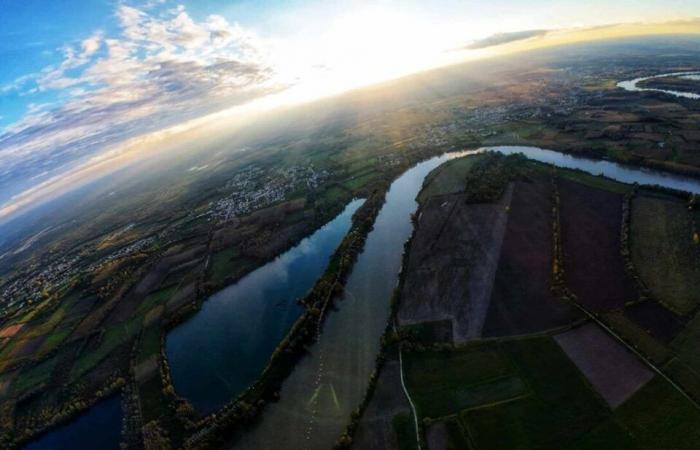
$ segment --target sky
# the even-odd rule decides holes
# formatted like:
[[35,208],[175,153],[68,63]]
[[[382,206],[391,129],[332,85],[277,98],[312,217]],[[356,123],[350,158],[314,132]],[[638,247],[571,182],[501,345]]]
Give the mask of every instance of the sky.
[[491,0],[374,1],[264,0],[146,0],[141,2],[121,0],[0,0],[0,220],[41,197],[84,179],[90,168],[116,165],[115,155],[204,121],[227,117],[317,98],[431,68],[497,53],[505,48],[558,42],[567,34],[587,37],[587,30],[610,24],[659,24],[655,32],[665,32],[667,22],[700,32],[700,2],[696,0]]

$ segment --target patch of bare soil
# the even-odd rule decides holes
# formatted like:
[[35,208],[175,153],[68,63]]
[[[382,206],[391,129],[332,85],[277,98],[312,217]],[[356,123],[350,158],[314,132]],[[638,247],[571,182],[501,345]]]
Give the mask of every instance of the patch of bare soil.
[[421,207],[409,253],[406,275],[398,317],[401,325],[449,319],[453,321],[454,342],[462,342],[481,335],[488,307],[508,216],[507,211],[512,195],[512,185],[509,185],[499,201],[492,203],[466,204],[464,194],[432,197]]
[[446,424],[443,422],[434,422],[426,430],[425,439],[429,450],[448,450],[448,432]]
[[19,332],[25,324],[15,324],[6,327],[1,330],[0,331],[0,338],[8,338],[13,336]]
[[653,377],[654,373],[618,341],[606,333],[597,324],[589,323],[553,337],[555,340],[584,375],[594,388],[613,409],[622,404]]
[[684,324],[681,318],[661,305],[653,301],[647,301],[633,305],[625,309],[625,315],[655,338],[665,343],[670,343],[673,339],[683,328]]
[[524,334],[552,328],[570,323],[580,316],[579,312],[553,295],[551,290],[553,255],[553,187],[548,176],[536,172],[529,175],[528,179],[514,183],[511,205],[488,314],[483,332],[484,336],[499,336]]
[[626,273],[621,252],[622,195],[563,179],[558,180],[561,203],[562,240],[565,277],[568,286],[582,304],[597,312],[623,307],[626,302],[634,300],[638,297],[634,283]]

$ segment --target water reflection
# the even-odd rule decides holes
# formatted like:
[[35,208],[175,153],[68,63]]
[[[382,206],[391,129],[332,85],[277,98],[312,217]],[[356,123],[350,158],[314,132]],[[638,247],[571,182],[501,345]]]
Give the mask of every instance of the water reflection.
[[331,256],[350,228],[352,215],[362,204],[364,200],[353,200],[340,215],[273,261],[252,272],[236,283],[211,296],[196,315],[169,333],[166,342],[166,349],[174,385],[178,394],[188,399],[199,412],[206,413],[216,410],[248,388],[262,372],[275,348],[302,312],[302,307],[295,302],[308,291],[323,272]]
[[671,77],[679,77],[691,80],[700,80],[700,72],[676,72],[674,73],[663,74],[659,75],[646,77],[642,77],[631,80],[618,82],[617,86],[631,92],[660,92],[682,98],[695,99],[700,99],[700,94],[689,92],[651,88],[644,88],[636,86],[638,83],[652,79]]

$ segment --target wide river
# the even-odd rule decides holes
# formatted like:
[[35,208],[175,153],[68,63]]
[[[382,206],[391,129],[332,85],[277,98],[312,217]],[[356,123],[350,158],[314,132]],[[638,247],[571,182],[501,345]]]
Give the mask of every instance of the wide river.
[[[390,299],[397,282],[404,244],[412,232],[411,215],[417,208],[415,200],[427,173],[451,158],[491,150],[507,154],[522,153],[531,159],[566,168],[579,169],[595,175],[601,174],[621,182],[657,185],[700,194],[700,180],[651,169],[631,167],[606,161],[575,157],[558,152],[531,147],[503,146],[447,154],[424,161],[409,169],[392,183],[383,206],[347,281],[343,298],[336,302],[336,309],[329,311],[319,340],[299,363],[282,387],[280,401],[268,406],[259,425],[244,436],[238,444],[242,448],[329,449],[348,423],[351,412],[363,398],[379,349],[379,341],[390,314]],[[358,200],[350,203],[340,215],[280,257],[209,298],[196,315],[169,334],[167,338],[167,353],[177,392],[191,401],[199,411],[208,412],[224,404],[247,388],[262,371],[274,349],[302,310],[295,300],[306,292],[323,272],[330,256],[350,228],[352,215],[363,202]],[[99,404],[73,422],[46,435],[29,446],[28,450],[63,449],[57,443],[69,435],[74,449],[114,448],[118,445],[121,414],[113,400]],[[100,436],[84,432],[87,423],[97,423]],[[104,438],[96,447],[93,439]]]
[[622,81],[617,83],[617,86],[631,92],[660,92],[682,98],[695,99],[700,99],[700,94],[689,92],[651,88],[645,88],[636,86],[638,83],[652,79],[671,77],[679,77],[691,80],[700,80],[700,72],[677,72],[673,73],[670,73],[638,78],[632,80]]
[[522,153],[531,159],[567,168],[577,168],[593,174],[601,174],[623,182],[637,182],[641,184],[654,184],[700,193],[700,181],[657,171],[628,167],[605,161],[574,157],[557,152],[531,147],[504,146],[478,149],[470,152],[452,153],[433,158],[418,164],[404,173],[392,184],[372,230],[347,282],[343,298],[337,302],[337,310],[329,313],[320,340],[312,347],[311,354],[300,362],[282,388],[280,401],[268,407],[259,426],[244,436],[236,446],[248,449],[278,448],[293,449],[330,449],[349,421],[351,412],[358,406],[364,396],[379,348],[380,339],[390,314],[390,299],[397,282],[405,242],[412,233],[411,215],[417,208],[416,198],[425,177],[429,172],[451,158],[491,150],[507,154]]
[[121,422],[122,412],[120,395],[115,395],[98,403],[85,413],[78,416],[67,424],[60,426],[26,446],[23,450],[86,450],[90,449],[109,450],[119,450],[121,437]]
[[169,333],[166,340],[166,351],[171,371],[172,380],[178,394],[188,399],[199,413],[208,413],[218,409],[245,390],[260,376],[276,347],[304,310],[296,301],[308,292],[325,269],[330,258],[350,228],[352,215],[362,204],[364,200],[353,200],[338,216],[294,247],[267,264],[255,270],[236,283],[212,295],[203,305],[201,311]]
[[240,447],[254,449],[330,449],[349,421],[350,415],[363,398],[380,348],[380,337],[387,324],[390,312],[390,298],[396,285],[401,263],[404,244],[412,233],[411,215],[418,208],[415,199],[421,188],[425,176],[432,170],[448,160],[467,152],[446,154],[420,163],[407,171],[393,182],[372,229],[347,281],[343,297],[336,302],[337,310],[329,311],[319,341],[312,347],[309,355],[300,361],[282,387],[280,401],[268,406],[259,425],[243,437]]

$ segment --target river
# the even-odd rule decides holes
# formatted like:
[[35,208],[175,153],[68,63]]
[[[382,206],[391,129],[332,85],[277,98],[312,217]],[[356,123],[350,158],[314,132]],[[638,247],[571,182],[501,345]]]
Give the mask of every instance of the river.
[[[536,147],[502,146],[447,154],[424,161],[405,172],[392,183],[383,206],[347,281],[344,295],[328,313],[319,341],[311,347],[310,355],[302,359],[282,387],[280,401],[266,407],[259,425],[244,436],[238,445],[244,448],[328,449],[342,432],[364,395],[379,349],[379,341],[390,314],[390,299],[397,282],[404,244],[412,232],[411,215],[417,208],[415,200],[426,174],[451,158],[490,150],[507,154],[522,153],[531,159],[566,168],[579,169],[595,175],[601,174],[621,182],[647,184],[700,193],[700,180],[646,168],[637,168],[606,161],[577,157]],[[248,387],[261,372],[273,350],[302,310],[295,300],[310,288],[323,271],[331,255],[349,229],[352,215],[363,202],[356,199],[341,214],[288,252],[211,297],[195,316],[171,332],[167,339],[167,352],[177,392],[192,401],[199,411],[210,411],[227,402]],[[28,446],[25,450],[118,448],[120,419],[119,400],[109,400],[99,404],[66,426],[57,429]],[[71,447],[60,447],[66,436],[74,436]],[[99,433],[85,433],[86,426]],[[97,446],[92,439],[103,439]]]
[[308,292],[324,271],[330,258],[350,228],[352,215],[365,201],[356,199],[348,204],[340,214],[297,245],[270,262],[248,274],[236,283],[216,293],[203,303],[202,309],[194,316],[170,332],[166,339],[166,349],[172,380],[178,394],[189,400],[198,412],[205,414],[220,408],[247,389],[261,374],[274,350],[304,309],[296,301]]
[[456,156],[491,151],[507,154],[522,153],[531,159],[567,168],[576,168],[596,175],[602,174],[622,182],[658,185],[700,193],[700,181],[690,178],[647,169],[629,167],[610,162],[576,157],[535,147],[502,146],[481,148],[474,151],[448,154],[419,163],[399,177],[391,186],[373,229],[349,277],[343,297],[337,304],[337,310],[329,313],[320,340],[312,347],[310,356],[303,359],[282,386],[280,402],[268,406],[260,425],[243,436],[237,447],[249,449],[270,448],[305,449],[329,449],[340,435],[349,421],[351,412],[358,406],[364,396],[379,348],[380,338],[389,317],[391,296],[397,282],[404,244],[412,232],[411,215],[417,208],[415,200],[425,177],[435,167]]
[[700,180],[694,178],[648,168],[625,165],[603,160],[574,156],[555,151],[535,147],[513,146],[501,146],[499,147],[485,147],[479,151],[491,150],[506,154],[522,153],[530,159],[554,165],[563,168],[578,169],[596,175],[603,175],[609,178],[625,183],[635,183],[649,185],[655,185],[700,194]]
[[416,197],[427,174],[449,159],[472,152],[449,153],[422,162],[405,172],[393,182],[386,196],[385,202],[346,283],[344,294],[336,303],[337,309],[328,312],[319,341],[313,345],[309,355],[300,361],[282,387],[280,401],[269,405],[259,426],[244,435],[240,443],[241,448],[260,449],[330,449],[350,419],[350,415],[363,398],[380,348],[380,339],[390,315],[390,298],[396,285],[401,263],[404,244],[412,233],[411,214],[417,210]]
[[25,446],[22,450],[86,450],[90,449],[109,450],[119,450],[121,437],[121,419],[122,415],[121,404],[121,398],[118,394],[98,403],[86,412],[78,416],[69,423],[57,427],[47,434]]
[[681,98],[696,99],[700,99],[700,94],[689,92],[651,88],[646,88],[638,87],[637,84],[644,81],[652,79],[676,76],[692,80],[700,80],[700,72],[694,71],[696,72],[679,72],[663,74],[652,76],[636,78],[636,79],[618,82],[617,86],[631,92],[659,92],[675,96]]

